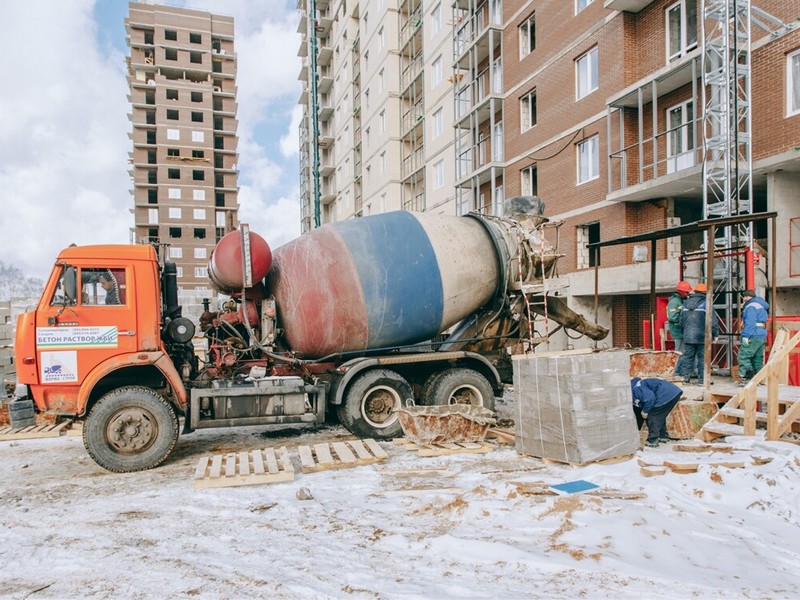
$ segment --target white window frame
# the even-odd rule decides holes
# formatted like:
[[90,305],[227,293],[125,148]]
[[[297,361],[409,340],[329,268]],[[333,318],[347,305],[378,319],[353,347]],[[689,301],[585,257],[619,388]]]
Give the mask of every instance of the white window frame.
[[523,132],[527,131],[535,126],[538,120],[536,112],[537,105],[536,100],[536,90],[535,88],[524,96],[520,98],[520,131]]
[[172,258],[182,258],[182,248],[180,247],[173,246],[169,248],[169,257]]
[[589,95],[598,89],[599,85],[598,68],[598,45],[594,47],[576,59],[575,64],[575,75],[576,99],[579,100]]
[[180,207],[169,207],[168,210],[168,218],[171,219],[181,219],[182,217],[182,211]]
[[535,41],[535,11],[518,27],[519,35],[519,55],[521,59],[533,52],[536,46]]
[[532,182],[533,180],[533,173],[537,171],[537,167],[535,163],[520,170],[520,187],[521,195],[526,196],[537,195],[538,190],[533,190]]
[[206,259],[207,257],[207,249],[204,247],[198,247],[194,248],[194,258],[197,259]]
[[207,267],[195,267],[194,270],[194,274],[195,278],[205,278],[208,276]]
[[[697,48],[698,43],[697,36],[697,14],[695,14],[694,42],[690,43],[688,40],[689,28],[687,21],[687,17],[686,0],[678,0],[665,9],[665,43],[666,63],[668,64],[682,57]],[[680,10],[679,25],[680,29],[679,36],[679,46],[677,50],[673,51],[671,47],[671,24],[670,15],[673,10]],[[692,3],[696,0],[690,0]]]
[[206,218],[206,210],[201,208],[197,208],[193,209],[193,219],[196,220],[205,220]]
[[786,104],[787,116],[792,116],[800,114],[800,49],[787,54],[787,62],[786,83],[787,89]]
[[215,216],[215,226],[219,228],[224,228],[226,225],[226,213],[223,211],[216,211]]
[[156,208],[152,208],[148,209],[148,224],[157,224],[159,223],[158,216],[158,209]]
[[442,19],[441,2],[432,9],[431,14],[431,38],[435,37],[441,29]]
[[443,134],[444,128],[444,120],[443,107],[441,107],[433,113],[433,138],[435,139],[439,137]]
[[198,201],[205,201],[206,197],[206,191],[203,189],[194,189],[193,192],[193,200]]
[[444,187],[444,180],[445,176],[444,169],[445,167],[443,159],[437,162],[433,165],[434,177],[434,189],[439,189]]
[[[695,146],[694,123],[695,114],[693,100],[687,101],[668,107],[665,112],[666,135],[667,141],[666,149],[667,161],[667,173],[670,174],[680,170],[694,166],[696,158]],[[680,129],[673,131],[671,115],[677,111],[680,115]],[[691,118],[689,114],[690,106],[692,110]]]
[[177,266],[176,269],[176,275],[178,278],[182,278],[183,276],[183,267],[179,266]]
[[575,0],[575,13],[576,15],[585,10],[588,6],[594,2],[594,0]]
[[193,130],[192,133],[192,142],[198,142],[203,143],[204,141],[204,132],[202,131]]
[[576,156],[577,184],[580,185],[594,180],[599,179],[599,135],[595,135],[576,144]]
[[180,131],[181,130],[177,129],[168,128],[167,131],[167,139],[170,140],[180,140]]
[[431,70],[432,68],[431,81],[433,87],[438,86],[442,81],[443,76],[442,61],[442,57],[440,54],[432,63]]
[[169,188],[168,191],[168,198],[171,199],[176,199],[180,200],[181,198],[181,188]]
[[492,133],[492,160],[495,162],[502,162],[504,159],[504,136],[503,121],[499,121],[495,123]]

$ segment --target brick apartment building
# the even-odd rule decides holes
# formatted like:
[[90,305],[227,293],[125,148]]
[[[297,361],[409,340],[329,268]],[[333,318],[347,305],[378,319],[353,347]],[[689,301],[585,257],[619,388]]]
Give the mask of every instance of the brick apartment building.
[[[703,219],[701,45],[700,0],[587,0],[514,2],[459,0],[454,5],[454,59],[456,112],[468,115],[455,123],[457,160],[462,168],[456,183],[467,192],[460,196],[462,209],[495,212],[504,197],[533,194],[544,199],[550,219],[564,222],[557,230],[562,257],[558,273],[569,278],[570,304],[590,315],[594,309],[594,265],[587,244],[673,227]],[[777,314],[797,314],[800,306],[796,291],[800,281],[800,158],[795,149],[800,143],[800,30],[771,25],[776,34],[751,26],[753,211],[777,211]],[[649,257],[638,255],[632,244],[602,248],[599,273],[600,320],[612,326],[614,345],[642,344],[642,321],[649,316]],[[670,292],[679,277],[679,254],[700,249],[701,234],[657,242],[657,288],[660,293]],[[800,17],[797,1],[752,0],[754,5],[787,24]],[[755,228],[756,242],[769,251],[768,228],[765,222]],[[686,270],[685,277],[701,279],[699,262]]]
[[[569,303],[587,316],[594,313],[594,263],[587,244],[673,227],[704,219],[702,138],[704,111],[702,75],[703,32],[700,0],[456,0],[447,4],[418,2],[423,50],[419,61],[429,74],[436,52],[428,51],[432,14],[447,7],[451,14],[444,24],[452,39],[452,75],[448,78],[452,120],[444,122],[453,132],[452,163],[444,163],[444,172],[452,174],[452,202],[439,204],[439,210],[461,214],[472,211],[501,215],[504,199],[518,195],[538,195],[545,201],[547,217],[561,225],[550,230],[564,256],[559,263],[559,275],[569,280]],[[777,298],[772,299],[776,314],[800,314],[800,153],[800,28],[791,27],[800,15],[797,0],[751,0],[775,20],[756,12],[751,30],[752,212],[777,211]],[[601,249],[599,261],[599,322],[612,327],[611,345],[643,343],[642,321],[649,317],[650,246],[619,245]],[[671,292],[680,275],[679,256],[702,248],[703,234],[664,239],[656,243],[656,287],[659,295]],[[419,188],[430,198],[435,160],[428,152],[433,107],[428,106],[431,91],[423,87],[422,104],[424,177]],[[403,137],[404,78],[397,89],[369,110],[380,114],[384,109]],[[363,29],[367,3],[346,3],[360,55],[375,56]],[[406,204],[407,194],[386,184],[376,212],[401,208],[431,210],[431,204]],[[770,231],[765,221],[754,228],[754,237],[764,256],[757,271],[768,273]],[[404,2],[383,1],[370,4],[369,13],[397,14],[401,33]],[[345,2],[322,2],[332,31],[341,26]],[[692,261],[683,275],[693,283],[702,279],[701,261]],[[327,215],[322,222],[369,213],[355,209]],[[358,199],[374,207],[375,189],[364,186]],[[364,60],[360,71],[362,116],[366,92]],[[395,160],[410,154],[392,153],[388,171],[403,168]],[[403,51],[384,58],[405,65]],[[323,37],[320,43],[332,45],[333,57],[338,44]],[[331,97],[331,112],[340,106],[336,97]],[[308,186],[310,167],[300,179]],[[329,74],[345,82],[345,72]],[[767,32],[755,24],[755,19],[769,27]],[[322,172],[334,173],[336,161],[326,170]],[[322,205],[340,197],[333,193]],[[304,12],[309,33],[311,17]]]
[[135,224],[132,230],[132,242],[158,244],[162,256],[176,262],[182,304],[195,313],[202,297],[211,295],[207,277],[207,261],[216,243],[224,234],[237,226],[237,181],[236,56],[234,52],[234,24],[232,18],[197,11],[152,4],[131,3],[126,21],[127,38],[130,49],[128,64],[133,147],[131,157]]

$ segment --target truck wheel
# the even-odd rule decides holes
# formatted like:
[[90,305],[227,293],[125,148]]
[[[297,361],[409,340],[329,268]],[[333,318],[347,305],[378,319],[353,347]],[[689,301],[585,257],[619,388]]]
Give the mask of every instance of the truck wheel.
[[425,394],[422,401],[427,405],[439,405],[464,404],[483,407],[494,412],[495,397],[493,389],[488,380],[481,374],[474,370],[466,368],[453,368],[438,373],[431,377],[425,386]]
[[408,399],[413,402],[413,394],[410,384],[400,375],[394,371],[383,369],[373,369],[359,376],[350,385],[338,410],[340,423],[351,432],[361,437],[368,437],[380,439],[388,439],[401,436],[402,430],[396,410],[407,404]]
[[102,396],[92,408],[83,426],[83,439],[86,450],[96,463],[112,472],[130,472],[150,469],[160,464],[170,453],[178,438],[179,428],[177,416],[171,405],[161,396],[149,388],[133,386],[116,389]]

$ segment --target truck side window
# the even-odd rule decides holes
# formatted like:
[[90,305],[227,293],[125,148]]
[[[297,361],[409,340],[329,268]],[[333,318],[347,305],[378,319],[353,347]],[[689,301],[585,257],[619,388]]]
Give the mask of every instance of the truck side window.
[[83,268],[81,272],[82,305],[117,305],[125,303],[125,269],[115,268],[108,269],[102,268]]
[[[76,268],[65,265],[62,269],[57,285],[50,303],[51,306],[73,306],[77,304],[77,299],[75,296],[75,278]],[[71,296],[68,292],[70,287],[73,288]],[[71,278],[71,287],[69,280]]]

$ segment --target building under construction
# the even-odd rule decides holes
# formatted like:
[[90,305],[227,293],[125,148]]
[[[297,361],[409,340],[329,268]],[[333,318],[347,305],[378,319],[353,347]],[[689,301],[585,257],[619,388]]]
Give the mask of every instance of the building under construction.
[[126,25],[130,55],[128,62],[133,148],[131,155],[135,224],[132,230],[132,242],[157,244],[162,254],[177,264],[182,303],[197,312],[201,298],[211,295],[207,275],[208,259],[217,241],[238,224],[236,65],[233,18],[200,11],[150,4],[131,3]]

